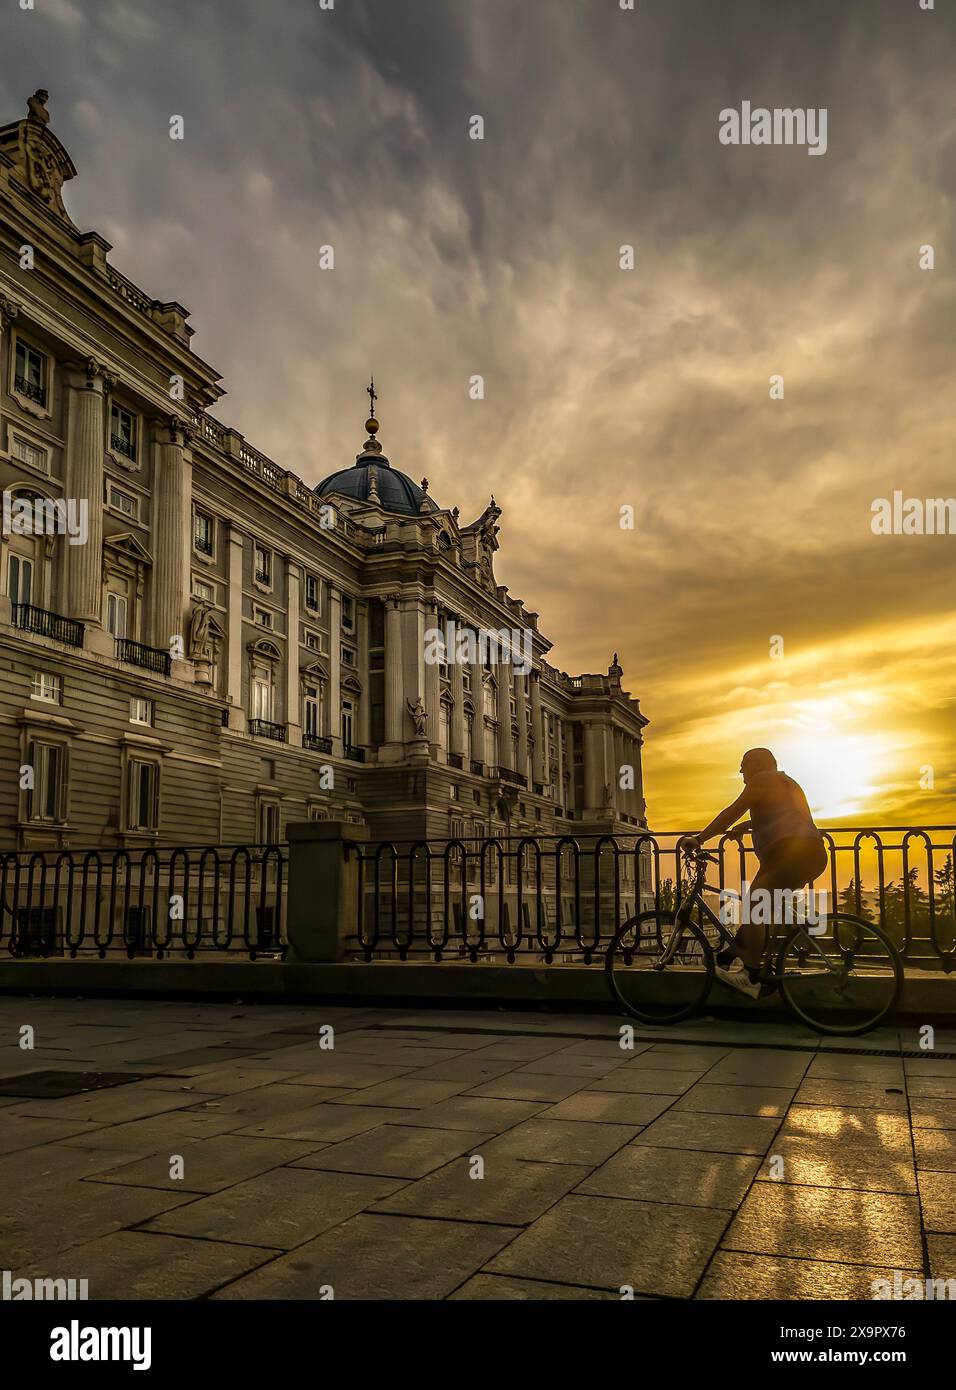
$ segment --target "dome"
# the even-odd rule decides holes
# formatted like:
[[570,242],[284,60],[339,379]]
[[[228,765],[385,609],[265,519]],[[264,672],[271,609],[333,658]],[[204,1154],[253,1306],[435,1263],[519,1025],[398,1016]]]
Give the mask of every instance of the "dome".
[[374,411],[365,424],[368,435],[363,450],[352,467],[333,473],[319,483],[314,490],[316,495],[322,496],[334,493],[382,507],[385,512],[408,515],[437,512],[439,507],[427,493],[427,479],[423,479],[422,485],[416,485],[404,474],[393,468],[382,452],[382,446],[376,437],[380,427],[374,413],[376,399],[373,380],[368,390]]
[[387,458],[380,454],[361,454],[352,467],[331,474],[316,486],[315,493],[320,496],[333,493],[378,505],[386,512],[409,515],[420,515],[423,509],[427,512],[437,512],[439,508],[423,489],[398,470],[392,468]]

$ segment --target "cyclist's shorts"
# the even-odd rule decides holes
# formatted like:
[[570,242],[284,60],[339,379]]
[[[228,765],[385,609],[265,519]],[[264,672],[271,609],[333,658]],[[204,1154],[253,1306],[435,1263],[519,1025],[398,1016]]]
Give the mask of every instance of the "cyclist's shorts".
[[827,865],[827,852],[822,838],[795,837],[778,840],[767,847],[760,859],[760,875],[772,876],[776,887],[796,890],[811,882],[821,874]]

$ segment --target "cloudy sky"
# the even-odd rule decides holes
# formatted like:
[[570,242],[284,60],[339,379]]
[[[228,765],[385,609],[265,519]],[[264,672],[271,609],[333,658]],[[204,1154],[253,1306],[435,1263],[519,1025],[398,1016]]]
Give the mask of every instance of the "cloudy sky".
[[[869,522],[876,497],[954,495],[954,197],[956,193],[955,21],[950,0],[924,12],[918,0],[637,0],[632,12],[611,0],[361,0],[212,0],[36,0],[32,12],[7,4],[0,22],[0,120],[18,117],[31,90],[47,86],[53,125],[80,171],[65,195],[75,221],[113,242],[112,261],[150,294],[189,306],[196,351],[220,371],[229,393],[215,413],[310,483],[351,462],[362,442],[368,372],[375,370],[383,442],[392,461],[470,521],[493,493],[503,509],[498,579],[540,613],[558,665],[570,671],[605,670],[615,649],[647,717],[646,788],[654,826],[696,826],[736,792],[740,751],[768,743],[826,821],[943,823],[954,818],[953,718],[956,678],[955,536],[873,536]],[[803,147],[721,145],[718,112],[741,105],[827,109],[828,152],[812,158]],[[322,245],[335,246],[335,271],[318,269]],[[167,138],[172,114],[184,116],[185,140]],[[485,400],[468,399],[473,374],[485,378]],[[469,139],[471,116],[484,117],[485,140]],[[921,246],[934,246],[935,269],[920,270]],[[635,269],[620,269],[621,246],[634,246]],[[770,400],[773,374],[784,377],[784,400]],[[620,528],[624,506],[634,507],[634,530]]]

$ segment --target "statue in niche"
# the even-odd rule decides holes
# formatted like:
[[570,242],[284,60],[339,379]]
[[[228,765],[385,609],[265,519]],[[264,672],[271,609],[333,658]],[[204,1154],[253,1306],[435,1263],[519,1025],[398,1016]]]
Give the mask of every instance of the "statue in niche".
[[413,723],[416,738],[426,738],[426,730],[427,716],[421,696],[418,695],[413,705],[411,701],[406,700],[406,706]]
[[212,658],[212,638],[210,628],[210,616],[211,608],[207,605],[201,605],[191,610],[188,651],[189,660],[210,662]]

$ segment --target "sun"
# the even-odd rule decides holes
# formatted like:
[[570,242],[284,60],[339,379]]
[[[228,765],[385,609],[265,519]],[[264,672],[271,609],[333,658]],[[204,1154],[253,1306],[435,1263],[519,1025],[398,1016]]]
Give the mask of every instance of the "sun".
[[815,817],[822,822],[865,815],[875,806],[881,781],[882,762],[886,752],[884,740],[877,736],[863,733],[841,734],[833,730],[820,730],[783,738],[775,750],[779,767],[797,780],[804,789]]

